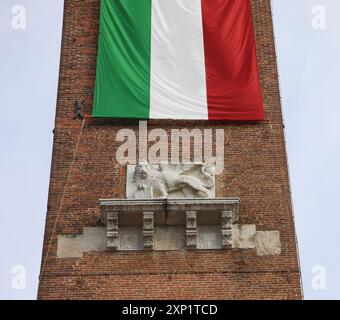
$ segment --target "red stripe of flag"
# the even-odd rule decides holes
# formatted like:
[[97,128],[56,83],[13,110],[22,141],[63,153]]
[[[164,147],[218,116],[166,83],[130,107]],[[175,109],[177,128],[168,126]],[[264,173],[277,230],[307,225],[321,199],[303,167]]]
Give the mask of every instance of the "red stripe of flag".
[[203,31],[204,37],[207,90],[208,110],[209,120],[227,119],[232,120],[264,120],[262,96],[260,87],[256,53],[250,0],[202,0]]

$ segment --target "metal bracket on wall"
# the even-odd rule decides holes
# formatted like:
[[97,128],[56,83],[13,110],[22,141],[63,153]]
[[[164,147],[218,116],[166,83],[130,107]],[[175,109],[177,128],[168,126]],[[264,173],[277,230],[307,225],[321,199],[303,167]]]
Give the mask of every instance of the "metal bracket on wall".
[[78,119],[83,119],[83,117],[82,110],[84,101],[77,100],[76,102],[75,100],[75,114],[74,119],[80,118]]

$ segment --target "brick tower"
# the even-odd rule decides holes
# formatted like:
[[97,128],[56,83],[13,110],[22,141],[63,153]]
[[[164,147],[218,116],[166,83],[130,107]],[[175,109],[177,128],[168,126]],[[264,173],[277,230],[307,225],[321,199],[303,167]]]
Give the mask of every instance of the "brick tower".
[[[252,0],[252,8],[259,69],[266,120],[258,122],[214,121],[178,121],[154,120],[140,123],[135,120],[96,119],[85,116],[91,114],[93,102],[93,90],[95,82],[100,8],[100,0],[65,0],[63,34],[59,83],[49,195],[38,298],[43,299],[302,299],[300,275],[289,183],[272,22],[270,0]],[[212,129],[215,143],[217,129],[223,129],[224,159],[224,171],[215,177],[215,199],[179,201],[175,199],[151,201],[129,200],[127,196],[131,166],[117,163],[116,153],[123,142],[116,138],[125,128],[135,133],[138,151],[142,129],[148,134],[151,130],[161,128],[170,138],[172,129]],[[169,152],[173,149],[169,137]]]

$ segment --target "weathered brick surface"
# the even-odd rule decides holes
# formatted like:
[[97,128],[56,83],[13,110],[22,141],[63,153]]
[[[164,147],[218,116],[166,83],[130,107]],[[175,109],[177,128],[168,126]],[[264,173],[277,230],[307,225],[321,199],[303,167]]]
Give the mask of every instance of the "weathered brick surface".
[[[237,196],[241,198],[241,210],[240,223],[256,224],[258,230],[280,230],[283,251],[280,256],[257,257],[255,250],[244,250],[160,252],[93,252],[84,254],[84,259],[56,259],[57,235],[82,233],[83,227],[94,226],[99,215],[98,198],[125,198],[125,168],[116,162],[115,154],[119,144],[115,139],[117,130],[130,127],[138,132],[138,121],[107,120],[103,121],[87,119],[81,135],[79,147],[63,203],[49,254],[41,278],[38,295],[38,299],[121,299],[130,298],[190,299],[209,298],[232,299],[301,299],[300,276],[296,249],[284,139],[271,13],[269,0],[252,0],[257,50],[266,117],[266,121],[258,123],[243,122],[148,121],[149,128],[162,128],[166,130],[173,128],[223,128],[225,132],[225,172],[217,178],[217,196]],[[74,101],[80,99],[85,101],[85,113],[90,114],[94,88],[98,36],[99,0],[65,0],[65,8],[60,73],[47,218],[42,260],[45,260],[55,221],[68,176],[75,146],[81,125],[81,120],[74,120]]]

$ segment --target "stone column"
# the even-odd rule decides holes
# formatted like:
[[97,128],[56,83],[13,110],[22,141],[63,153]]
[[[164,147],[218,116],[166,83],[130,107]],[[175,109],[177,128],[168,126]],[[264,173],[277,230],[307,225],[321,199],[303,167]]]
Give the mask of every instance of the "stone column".
[[107,212],[107,247],[110,248],[115,249],[115,250],[119,249],[119,239],[118,232],[119,234],[118,225],[118,212]]
[[144,249],[151,250],[154,248],[154,212],[144,212],[143,215],[143,245]]
[[197,247],[197,212],[195,211],[187,211],[186,214],[186,247],[189,249],[196,249]]
[[232,211],[222,211],[221,214],[221,223],[222,243],[222,248],[231,248],[232,246]]

